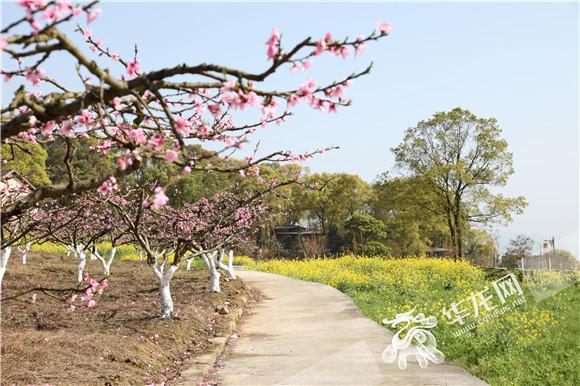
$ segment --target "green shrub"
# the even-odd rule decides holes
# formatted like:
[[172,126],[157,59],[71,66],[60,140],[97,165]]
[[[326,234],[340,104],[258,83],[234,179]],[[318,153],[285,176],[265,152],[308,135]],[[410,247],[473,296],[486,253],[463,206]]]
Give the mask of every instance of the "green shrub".
[[368,256],[380,256],[387,257],[391,256],[391,252],[390,248],[386,245],[380,242],[376,241],[371,241],[359,246],[359,250],[361,255]]

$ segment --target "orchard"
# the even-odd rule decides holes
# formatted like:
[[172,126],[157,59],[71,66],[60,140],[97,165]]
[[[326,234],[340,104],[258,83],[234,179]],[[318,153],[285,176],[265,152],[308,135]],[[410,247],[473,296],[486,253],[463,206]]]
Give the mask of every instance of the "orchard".
[[[577,170],[563,158],[575,154],[578,108],[570,81],[579,74],[569,52],[577,52],[577,39],[569,37],[576,5],[416,4],[356,3],[137,3],[61,0],[20,0],[2,5],[0,36],[2,98],[1,123],[0,383],[4,385],[184,385],[374,384],[549,385],[580,384],[576,355],[579,267],[574,194]],[[385,16],[397,25],[395,36]],[[545,26],[539,39],[536,25]]]
[[[20,0],[21,15],[2,27],[0,45],[4,59],[1,70],[4,82],[18,85],[12,99],[3,101],[1,121],[4,168],[38,150],[60,155],[49,160],[60,173],[48,183],[32,184],[19,172],[15,184],[3,176],[2,187],[2,223],[0,281],[4,276],[12,256],[20,252],[22,264],[35,264],[27,257],[33,245],[62,246],[67,261],[75,265],[75,275],[57,284],[69,290],[41,290],[62,302],[61,313],[89,312],[102,306],[100,296],[112,289],[109,278],[119,274],[117,251],[127,246],[140,255],[140,264],[151,271],[150,280],[158,289],[159,319],[170,320],[177,316],[170,284],[178,269],[189,270],[197,260],[207,268],[208,278],[205,293],[220,294],[222,281],[237,281],[233,254],[238,245],[254,238],[256,231],[281,209],[273,202],[303,177],[300,169],[274,175],[262,174],[264,163],[271,170],[278,164],[296,164],[335,148],[331,146],[300,153],[287,149],[265,153],[256,145],[247,156],[236,157],[257,131],[274,124],[282,127],[299,104],[324,113],[336,113],[352,104],[347,94],[354,80],[370,73],[371,66],[323,85],[312,79],[285,89],[276,89],[270,80],[279,71],[308,71],[322,55],[339,59],[362,54],[367,45],[386,37],[390,31],[389,23],[379,22],[376,27],[354,39],[333,36],[330,32],[315,38],[307,37],[288,46],[276,26],[265,39],[263,67],[254,73],[212,63],[180,63],[164,68],[153,68],[139,58],[138,44],[129,58],[118,55],[115,41],[105,42],[89,28],[106,16],[95,2],[77,4],[69,1]],[[175,188],[169,198],[167,182],[146,176],[152,166],[172,169],[182,176],[219,175],[231,182],[194,198],[183,196]],[[69,66],[66,80],[45,70],[51,62]],[[80,165],[80,148],[92,158],[92,168]],[[71,24],[82,44],[63,30]],[[101,270],[89,272],[86,266],[98,261]],[[40,304],[46,297],[34,293],[32,304]],[[206,296],[192,285],[191,294],[195,297]],[[10,294],[4,301],[23,296]]]
[[[307,38],[289,47],[282,45],[282,34],[274,27],[266,42],[265,57],[268,62],[262,71],[248,72],[215,64],[178,64],[169,68],[151,69],[139,60],[137,45],[133,57],[120,57],[113,42],[105,42],[92,34],[90,25],[97,22],[102,13],[95,1],[88,4],[36,0],[19,2],[24,15],[3,28],[0,46],[8,59],[1,69],[5,82],[16,82],[20,85],[12,99],[2,107],[2,142],[13,154],[29,144],[62,148],[61,167],[66,173],[61,182],[42,186],[30,192],[18,192],[4,183],[2,213],[2,269],[5,270],[13,248],[48,241],[65,245],[78,261],[77,282],[82,283],[87,254],[102,263],[104,276],[109,276],[117,244],[131,244],[142,250],[159,283],[164,303],[162,317],[171,316],[169,281],[181,263],[196,258],[203,258],[212,274],[212,291],[219,291],[219,268],[235,278],[231,267],[222,263],[223,250],[248,234],[266,208],[259,203],[263,196],[298,179],[299,175],[288,177],[286,181],[269,180],[260,176],[260,163],[300,162],[332,148],[316,149],[299,155],[287,149],[261,155],[259,147],[235,165],[213,165],[211,160],[233,159],[255,131],[271,124],[281,125],[291,116],[294,105],[307,104],[318,111],[334,113],[352,103],[345,95],[353,80],[369,73],[371,66],[328,84],[319,84],[313,79],[284,91],[260,86],[280,70],[307,71],[322,54],[343,57],[362,54],[367,44],[389,35],[389,23],[378,23],[376,29],[355,39],[336,38],[330,33],[318,38]],[[153,161],[164,162],[180,168],[182,173],[224,173],[255,180],[261,189],[252,193],[223,191],[175,209],[158,181],[140,181],[135,185],[132,178]],[[72,163],[77,141],[90,143],[90,151],[115,164],[109,173],[87,176]],[[69,71],[78,77],[78,87],[72,90],[43,69],[46,62],[71,60],[74,64]],[[75,31],[83,37],[84,46],[78,46],[59,28],[66,23],[79,23]],[[101,256],[94,246],[105,239],[113,244],[109,256]],[[193,151],[192,144],[222,146],[210,154]],[[255,110],[257,119],[241,122],[235,115],[244,110]]]

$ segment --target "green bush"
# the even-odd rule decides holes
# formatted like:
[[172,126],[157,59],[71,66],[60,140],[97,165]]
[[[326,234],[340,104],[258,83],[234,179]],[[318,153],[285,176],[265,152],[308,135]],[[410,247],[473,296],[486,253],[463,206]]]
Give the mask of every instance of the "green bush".
[[391,251],[389,247],[382,243],[377,241],[371,241],[359,246],[359,250],[361,255],[368,256],[376,256],[391,257]]

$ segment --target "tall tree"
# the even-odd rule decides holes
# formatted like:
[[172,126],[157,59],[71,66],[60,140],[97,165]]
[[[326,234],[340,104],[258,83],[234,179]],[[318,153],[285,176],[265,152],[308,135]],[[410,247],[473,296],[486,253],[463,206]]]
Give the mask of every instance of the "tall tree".
[[375,245],[383,245],[383,250],[389,249],[384,245],[382,243],[386,236],[386,227],[383,222],[368,214],[355,214],[346,221],[344,226],[351,241],[351,246],[352,250],[355,254],[362,253],[368,244]]
[[303,210],[307,218],[316,222],[319,226],[322,232],[326,234],[333,229],[341,229],[346,220],[351,216],[356,213],[364,211],[368,204],[372,193],[370,185],[357,176],[344,173],[324,173],[320,174],[314,174],[305,178],[304,184],[308,187],[302,190],[302,194],[295,197],[301,204]]
[[431,119],[419,122],[416,126],[407,130],[403,142],[392,150],[395,154],[397,166],[413,175],[425,178],[428,183],[428,187],[437,197],[437,208],[446,218],[453,251],[456,258],[463,255],[464,233],[469,223],[487,224],[503,221],[510,221],[513,214],[521,214],[527,203],[523,197],[507,197],[492,192],[492,188],[505,186],[510,175],[514,173],[511,153],[507,151],[507,141],[501,138],[501,130],[494,118],[481,118],[466,110],[456,108],[451,111],[435,113]]
[[424,255],[428,247],[448,247],[448,239],[445,218],[439,212],[434,204],[437,200],[437,196],[427,188],[427,181],[419,177],[390,177],[388,172],[379,176],[373,185],[374,197],[372,204],[372,214],[387,225],[387,238],[386,242],[395,257]]
[[464,255],[471,261],[480,265],[489,265],[493,264],[498,253],[496,242],[492,234],[483,229],[478,229],[474,228],[467,231]]
[[507,249],[507,253],[510,255],[520,257],[520,258],[526,256],[531,255],[533,248],[534,244],[534,240],[526,235],[520,234],[516,238],[511,240]]
[[511,240],[505,254],[503,255],[502,260],[502,265],[508,267],[517,267],[517,261],[521,261],[524,257],[529,256],[532,254],[534,244],[534,240],[526,235],[520,234],[516,238]]

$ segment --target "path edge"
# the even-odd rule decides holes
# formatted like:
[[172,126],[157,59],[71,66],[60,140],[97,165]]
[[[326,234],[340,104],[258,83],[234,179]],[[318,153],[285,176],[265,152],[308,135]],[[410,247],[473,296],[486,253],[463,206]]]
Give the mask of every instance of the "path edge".
[[245,312],[250,296],[244,295],[239,298],[241,301],[240,307],[230,313],[231,316],[224,331],[219,335],[208,340],[213,344],[209,351],[202,355],[192,358],[190,367],[183,371],[176,382],[171,383],[177,386],[198,386],[203,383],[206,378],[212,374],[214,366],[226,348],[227,343],[239,324]]

